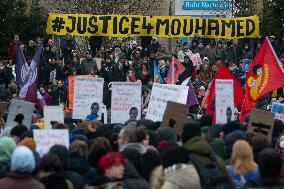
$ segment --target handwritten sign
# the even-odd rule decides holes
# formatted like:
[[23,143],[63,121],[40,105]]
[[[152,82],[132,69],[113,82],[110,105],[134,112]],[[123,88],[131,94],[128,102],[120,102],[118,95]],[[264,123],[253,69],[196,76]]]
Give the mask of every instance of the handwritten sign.
[[161,127],[169,127],[170,123],[170,122],[174,123],[174,127],[176,134],[181,134],[181,133],[183,126],[184,123],[187,117],[189,109],[189,105],[182,104],[174,102],[168,101],[161,125]]
[[256,133],[254,134],[260,133],[264,134],[271,143],[272,137],[273,128],[274,124],[274,120],[275,114],[267,111],[256,109],[252,109],[251,113],[250,114],[250,119],[247,131],[249,133]]
[[280,120],[284,123],[284,104],[278,103],[274,103],[272,104],[272,108],[271,112],[275,113],[275,119],[279,119]]
[[142,83],[140,82],[113,82],[112,85],[112,94],[111,115],[111,123],[124,123],[129,120],[136,121],[140,119],[141,117],[141,103],[142,87]]
[[44,119],[45,129],[52,129],[51,123],[49,122],[54,121],[55,121],[59,123],[64,123],[64,114],[63,107],[61,106],[44,106]]
[[36,144],[36,151],[40,154],[38,155],[42,156],[48,152],[53,145],[62,145],[68,148],[69,148],[69,133],[67,129],[57,129],[39,130],[37,129],[33,131],[34,140]]
[[152,90],[148,108],[148,111],[146,115],[146,119],[150,119],[154,121],[162,121],[163,117],[167,104],[168,101],[171,101],[178,102],[179,96],[179,92],[180,86],[176,85],[162,84],[154,83]]
[[30,127],[32,120],[33,113],[35,108],[35,104],[33,103],[17,99],[12,99],[9,109],[7,121],[6,126],[11,126],[13,127],[17,125],[16,121],[15,123],[14,120],[16,115],[19,114],[23,114],[24,116],[23,124],[28,127]]
[[72,118],[75,119],[86,119],[89,114],[91,114],[91,107],[93,103],[97,103],[99,104],[98,113],[97,111],[98,117],[99,120],[101,116],[101,110],[100,106],[102,105],[103,95],[104,79],[102,78],[86,78],[78,77],[80,78],[76,78],[74,86],[74,104]]
[[215,93],[216,94],[215,101],[216,124],[224,124],[228,122],[233,120],[234,110],[234,103],[233,84],[233,80],[221,80],[218,79],[214,82],[216,82]]

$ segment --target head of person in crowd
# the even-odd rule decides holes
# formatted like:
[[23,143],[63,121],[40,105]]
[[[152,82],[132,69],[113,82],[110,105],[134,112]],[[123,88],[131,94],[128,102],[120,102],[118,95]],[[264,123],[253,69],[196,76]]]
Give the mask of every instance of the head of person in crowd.
[[209,60],[206,56],[205,58],[204,56],[202,64],[203,63],[203,65],[202,65],[204,70],[208,70],[209,66]]
[[135,142],[137,141],[136,131],[136,127],[130,126],[126,126],[122,128],[119,134],[118,139],[118,145],[121,146],[128,143]]
[[158,41],[157,37],[152,37],[151,44],[157,44],[158,42]]
[[132,40],[134,41],[131,41],[131,45],[132,49],[133,50],[137,49],[138,44],[136,40]]
[[217,43],[217,47],[219,48],[223,48],[223,42],[220,40],[218,40]]
[[235,71],[237,68],[238,67],[236,63],[234,62],[230,62],[229,65],[229,70],[231,71]]
[[65,38],[65,40],[69,41],[72,40],[72,35],[70,33],[66,33]]
[[15,34],[14,37],[14,42],[16,43],[20,41],[20,38],[18,34]]
[[260,133],[256,134],[256,135],[252,137],[251,144],[252,147],[255,160],[257,159],[258,155],[263,149],[271,147],[270,146],[270,144],[265,135],[264,135]]
[[59,158],[56,154],[50,153],[48,153],[44,155],[40,160],[38,168],[39,170],[39,175],[41,178],[53,175],[54,174],[62,171],[63,169],[62,163],[61,162]]
[[116,152],[108,152],[108,153],[104,155],[100,158],[98,163],[100,171],[101,171],[103,175],[113,180],[121,180],[123,177],[125,169],[124,164],[125,161],[123,156],[120,153]]
[[64,87],[63,82],[62,80],[58,80],[57,84],[58,88],[63,88]]
[[257,165],[254,161],[253,153],[252,149],[248,143],[244,140],[239,140],[234,143],[231,158],[233,167],[235,168],[236,172],[240,175],[244,175],[250,171],[256,170],[257,169]]
[[11,161],[11,171],[13,172],[26,173],[31,174],[34,170],[36,166],[35,159],[32,151],[28,148],[24,146],[19,146],[14,150]]
[[186,52],[189,50],[189,45],[186,41],[185,43],[183,43],[182,49],[185,53]]
[[184,124],[181,136],[181,140],[184,144],[185,143],[195,137],[200,136],[201,136],[201,127],[199,123],[195,121],[191,121],[193,120],[189,121]]
[[55,57],[51,57],[53,58],[49,59],[49,64],[54,65],[56,64],[56,60]]
[[[0,140],[0,165],[2,168],[3,166],[3,171],[10,171],[8,170],[10,163],[10,162],[12,155],[13,151],[16,149],[16,145],[15,140],[9,137],[1,137]],[[1,163],[6,163],[7,165],[7,170],[4,170],[5,169],[5,165]],[[1,170],[0,174],[1,177],[3,173],[2,171]]]
[[37,38],[36,36],[36,41],[37,45],[41,44],[42,42],[42,38],[38,36]]
[[54,44],[54,43],[52,39],[48,39],[48,44],[51,48]]
[[93,59],[92,55],[92,51],[88,50],[86,54],[86,59],[91,60]]
[[57,155],[61,162],[63,166],[63,170],[66,171],[68,171],[70,168],[70,158],[68,149],[64,146],[60,145],[54,145],[54,147],[53,145],[49,151],[49,153],[52,153]]
[[106,65],[108,65],[112,64],[112,60],[110,56],[107,56],[105,59]]
[[89,162],[92,167],[97,168],[98,166],[98,162],[100,158],[100,157],[104,155],[110,151],[111,151],[111,145],[108,139],[104,137],[96,137],[92,142],[89,149],[88,158]]
[[72,64],[76,64],[80,62],[79,61],[77,57],[76,56],[72,58]]
[[213,47],[217,46],[216,45],[215,39],[214,41],[213,38],[210,42],[210,46]]
[[82,156],[87,157],[88,153],[88,148],[87,143],[81,140],[75,140],[70,144],[70,148],[69,151],[71,156]]
[[22,141],[23,135],[26,131],[28,131],[27,127],[23,125],[18,125],[16,126],[12,129],[10,133],[12,138],[14,139],[17,144],[20,143],[21,139]]
[[217,57],[215,60],[215,66],[216,64],[219,68],[221,66],[222,62],[220,57]]
[[136,132],[137,138],[137,142],[141,142],[143,145],[147,147],[148,145],[149,147],[149,135],[146,127],[140,126],[138,127],[137,128]]
[[141,52],[138,48],[136,51],[135,49],[134,57],[135,55],[135,59],[140,59],[141,57]]
[[31,49],[32,48],[36,46],[36,43],[32,40],[30,40],[28,45]]
[[227,40],[227,47],[229,48],[233,47],[234,44],[232,40]]

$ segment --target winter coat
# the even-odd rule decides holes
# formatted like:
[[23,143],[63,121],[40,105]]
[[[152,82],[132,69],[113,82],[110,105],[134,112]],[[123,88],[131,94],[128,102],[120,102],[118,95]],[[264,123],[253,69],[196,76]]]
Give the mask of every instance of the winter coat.
[[61,172],[57,172],[59,173],[55,173],[49,176],[43,177],[42,177],[39,179],[41,183],[43,183],[45,185],[46,189],[68,189],[68,185],[67,184],[63,173]]
[[248,180],[258,179],[260,176],[258,169],[252,170],[248,172],[244,175],[240,175],[238,174],[233,166],[227,166],[227,170],[230,176],[233,180],[235,184],[236,188],[237,189],[243,189],[245,185]]
[[83,182],[84,180],[84,185],[89,184],[92,180],[97,174],[97,172],[95,168],[90,167],[89,163],[86,157],[84,156],[74,155],[76,156],[71,157],[71,165],[70,169],[75,172],[82,176]]
[[227,155],[225,147],[225,145],[224,141],[218,138],[215,138],[211,143],[212,150],[224,161],[227,159]]
[[67,99],[67,90],[63,87],[59,88],[58,86],[52,93],[52,105],[60,105],[58,104],[63,103],[65,104]]
[[[210,145],[200,136],[196,136],[187,141],[183,146],[188,150],[190,154],[201,162],[205,164],[206,165],[210,164],[212,161],[210,158],[212,153]],[[228,181],[231,185],[231,188],[234,188],[234,185],[230,177],[227,172],[225,165],[225,163],[217,156],[216,158],[220,167],[222,172],[224,173]]]
[[149,185],[144,178],[141,177],[135,168],[134,165],[127,160],[126,159],[125,165],[125,169],[123,181],[124,187],[124,189],[148,189],[149,187]]
[[0,179],[0,183],[1,189],[45,189],[45,186],[41,183],[33,178],[32,177],[31,175],[23,173],[9,172],[5,178]]
[[50,83],[55,79],[58,80],[62,80],[63,78],[63,72],[61,66],[55,63],[56,64],[48,64],[48,66],[46,74],[47,82]]
[[86,59],[82,60],[81,64],[82,66],[83,74],[87,75],[88,74],[89,74],[91,68],[95,69],[96,67],[97,69],[97,65],[94,59]]
[[259,188],[260,189],[264,188],[283,189],[284,187],[284,181],[283,179],[275,178],[260,178],[258,179],[250,180],[246,183],[245,188],[248,189],[255,189]]
[[151,182],[150,188],[153,189],[186,189],[190,186],[191,189],[201,189],[200,180],[198,173],[194,165],[190,164],[175,164],[163,170],[162,166],[157,167],[154,171],[152,175],[153,175]]
[[237,60],[237,55],[236,48],[234,47],[228,47],[224,50],[224,54],[223,61],[227,60],[230,64],[232,62],[236,64],[238,63]]
[[205,58],[206,56],[209,60],[209,64],[212,65],[214,64],[217,56],[216,49],[216,48],[214,45],[213,47],[209,45],[205,47],[204,53],[203,54]]
[[0,178],[3,178],[10,170],[10,161],[6,162],[0,162]]
[[101,68],[100,72],[100,76],[104,78],[104,82],[106,86],[111,82],[114,81],[119,81],[120,79],[120,75],[119,70],[117,66],[115,64],[111,63],[112,64],[106,64]]
[[160,45],[158,42],[155,44],[151,43],[148,48],[147,50],[148,54],[149,56],[151,52],[155,52],[154,53],[158,52],[159,47],[160,49]]

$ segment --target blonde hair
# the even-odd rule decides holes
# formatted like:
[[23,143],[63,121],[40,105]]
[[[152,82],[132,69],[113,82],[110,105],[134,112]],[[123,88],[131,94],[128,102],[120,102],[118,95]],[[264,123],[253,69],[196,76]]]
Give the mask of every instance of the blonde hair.
[[252,170],[254,170],[257,168],[257,164],[254,161],[253,153],[252,149],[249,144],[249,143],[244,140],[239,140],[234,143],[232,153],[231,160],[232,158],[232,163],[236,171],[239,175],[243,175]]

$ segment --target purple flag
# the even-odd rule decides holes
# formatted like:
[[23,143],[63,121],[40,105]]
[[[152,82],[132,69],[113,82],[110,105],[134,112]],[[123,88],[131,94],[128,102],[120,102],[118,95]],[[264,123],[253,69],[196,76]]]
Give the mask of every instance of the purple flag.
[[23,50],[22,49],[19,44],[17,44],[16,63],[16,80],[21,89],[19,93],[19,99],[20,99],[36,103],[37,101],[37,93],[38,77],[39,67],[42,50],[42,44],[39,46],[29,66],[24,56]]
[[191,77],[187,78],[187,79],[183,81],[181,85],[186,86],[188,86],[188,93],[187,100],[187,104],[191,106],[197,104],[199,104],[195,93],[193,89],[192,84],[190,78]]

